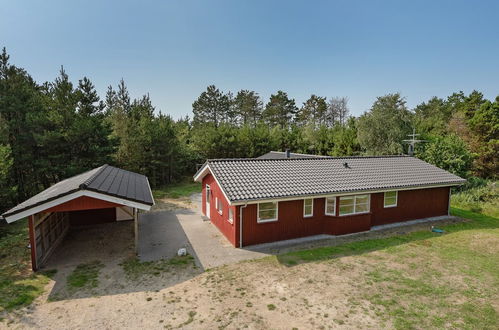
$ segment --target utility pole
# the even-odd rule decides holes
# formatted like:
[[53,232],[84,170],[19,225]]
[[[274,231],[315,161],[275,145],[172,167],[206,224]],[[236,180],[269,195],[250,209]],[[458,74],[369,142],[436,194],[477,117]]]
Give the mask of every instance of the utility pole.
[[404,140],[402,141],[408,143],[408,155],[413,157],[415,148],[416,143],[421,142],[427,142],[424,140],[420,140],[415,138],[421,134],[415,134],[415,128],[413,128],[413,133],[408,135],[411,139]]

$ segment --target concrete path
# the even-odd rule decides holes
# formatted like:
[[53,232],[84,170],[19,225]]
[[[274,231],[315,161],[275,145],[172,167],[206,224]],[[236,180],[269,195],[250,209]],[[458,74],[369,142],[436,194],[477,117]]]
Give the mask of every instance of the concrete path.
[[196,263],[204,270],[223,265],[266,256],[267,254],[263,252],[240,249],[234,248],[230,243],[210,221],[204,221],[200,212],[201,194],[194,194],[192,198],[192,209],[179,209],[172,211],[163,211],[143,213],[139,218],[139,242],[138,253],[141,261],[151,261],[170,258],[176,255],[179,248],[186,248],[188,252],[196,258]]
[[192,212],[176,212],[176,216],[186,235],[200,263],[204,270],[227,264],[235,263],[240,261],[264,257],[269,254],[262,251],[254,251],[235,248],[231,244],[210,221],[206,221],[202,219],[201,208],[201,194],[195,194],[191,196],[193,207]]
[[180,248],[187,248],[188,252],[193,254],[188,238],[179,223],[176,212],[168,211],[163,211],[159,212],[151,212],[140,214],[139,219],[139,240],[138,253],[140,261],[152,261],[171,258],[175,256]]

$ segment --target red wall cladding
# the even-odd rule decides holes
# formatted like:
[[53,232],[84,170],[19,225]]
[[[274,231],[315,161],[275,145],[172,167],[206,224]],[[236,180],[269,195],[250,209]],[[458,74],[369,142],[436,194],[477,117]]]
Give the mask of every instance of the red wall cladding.
[[[217,184],[214,178],[210,173],[203,178],[202,187],[202,213],[210,218],[211,222],[217,226],[217,227],[231,243],[232,245],[237,246],[238,242],[238,235],[236,235],[237,223],[236,207],[231,207],[234,215],[234,219],[233,223],[228,222],[229,207],[228,203],[223,193]],[[210,214],[206,215],[206,185],[210,186],[211,195],[210,202]],[[216,208],[216,197],[220,200],[222,207],[222,214],[219,214]]]
[[[228,221],[228,213],[229,205],[213,176],[209,174],[203,179],[202,190],[202,211],[206,216],[206,185],[210,185],[211,193],[210,211],[209,218],[234,246],[239,246],[239,213],[242,207],[243,217],[243,246],[322,234],[339,235],[358,232],[367,231],[373,226],[391,223],[444,215],[448,215],[449,187],[399,191],[398,196],[397,207],[384,208],[384,193],[371,193],[370,213],[345,216],[328,216],[324,214],[325,204],[325,198],[314,198],[313,217],[303,218],[303,200],[281,201],[278,206],[278,222],[257,223],[257,204],[249,204],[245,207],[239,206],[232,207],[234,212],[234,225]],[[215,201],[217,197],[221,200],[223,211],[221,216],[218,212]],[[336,202],[336,214],[339,214],[339,196]]]
[[[389,208],[384,208],[384,193],[371,193],[370,213],[346,216],[328,216],[324,214],[325,204],[325,198],[314,198],[314,216],[307,218],[303,218],[303,200],[296,200],[279,202],[278,213],[278,222],[257,223],[257,204],[248,204],[243,210],[243,246],[322,234],[340,235],[371,230],[371,226],[436,216],[447,215],[448,209],[449,187],[403,191],[399,191],[397,207]],[[336,201],[336,214],[339,214],[339,199]]]
[[448,215],[449,191],[449,187],[438,188],[398,191],[398,198],[397,207],[389,208],[384,208],[384,193],[379,193],[371,194],[371,211],[373,215],[372,220],[372,226],[391,223],[444,215]]
[[122,205],[102,200],[86,196],[82,196],[69,201],[53,207],[43,211],[46,212],[57,212],[68,211],[83,210],[96,209],[116,207],[122,206]]

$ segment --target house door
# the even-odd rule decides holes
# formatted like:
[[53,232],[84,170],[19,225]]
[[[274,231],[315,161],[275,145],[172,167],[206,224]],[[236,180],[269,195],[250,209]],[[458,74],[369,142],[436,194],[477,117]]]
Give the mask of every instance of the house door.
[[211,194],[211,190],[209,185],[206,185],[206,215],[209,219],[210,217],[210,210]]

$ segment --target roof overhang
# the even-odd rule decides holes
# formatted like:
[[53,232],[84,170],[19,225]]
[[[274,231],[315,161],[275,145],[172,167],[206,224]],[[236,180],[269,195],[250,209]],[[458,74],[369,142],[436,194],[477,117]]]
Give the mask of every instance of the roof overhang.
[[277,197],[273,198],[253,199],[234,201],[229,205],[241,205],[261,203],[268,202],[276,202],[297,200],[301,199],[310,198],[322,198],[340,196],[344,196],[377,193],[391,191],[395,191],[414,190],[435,188],[444,187],[458,186],[464,184],[461,182],[457,183],[451,183],[439,184],[427,185],[396,187],[383,188],[370,190],[364,190],[350,191],[331,193],[300,195]]
[[197,172],[194,176],[193,178],[195,182],[202,182],[202,180],[206,175],[210,173],[213,175],[208,163],[207,161]]
[[18,220],[35,214],[80,197],[85,196],[110,202],[142,210],[149,211],[152,205],[129,200],[122,198],[88,190],[79,190],[72,193],[64,195],[59,197],[20,211],[18,212],[3,215],[8,224]]
[[207,175],[210,174],[212,175],[223,194],[226,200],[230,207],[231,206],[235,204],[228,198],[228,197],[223,186],[221,185],[216,176],[211,169],[207,161],[198,171],[194,176],[194,181],[202,183],[203,178]]

